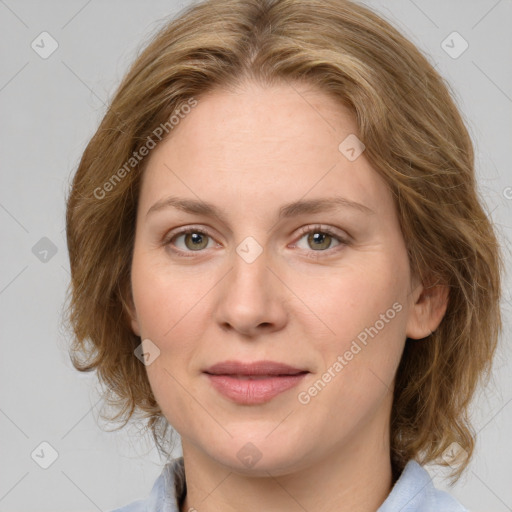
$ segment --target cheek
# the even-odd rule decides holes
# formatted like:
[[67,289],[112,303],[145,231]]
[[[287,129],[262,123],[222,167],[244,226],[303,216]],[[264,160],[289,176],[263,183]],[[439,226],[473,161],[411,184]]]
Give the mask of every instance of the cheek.
[[[308,297],[308,305],[316,314],[303,321],[310,322],[310,338],[322,360],[322,375],[336,383],[332,385],[330,399],[336,402],[342,397],[345,404],[355,408],[365,403],[369,404],[387,392],[387,386],[391,386],[403,349],[405,338],[407,307],[405,300],[407,293],[407,273],[400,265],[399,261],[393,262],[391,258],[382,258],[376,265],[356,265],[344,269],[334,278],[324,280],[322,292]],[[313,324],[323,330],[321,335],[317,329],[313,329]],[[325,376],[324,371],[331,373]]]
[[133,293],[137,316],[144,337],[161,341],[170,338],[191,315],[197,314],[195,308],[199,303],[204,292],[200,286],[204,281],[197,277],[193,277],[181,274],[144,251],[135,251],[133,259],[131,276]]
[[[405,300],[407,293],[407,273],[387,258],[367,265],[360,257],[360,263],[346,266],[332,271],[325,275],[303,276],[294,283],[293,288],[296,294],[314,314],[301,315],[298,321],[313,324],[328,338],[333,337],[342,340],[350,340],[367,327],[371,326],[397,302],[405,310]],[[393,321],[385,325],[402,324],[401,320],[396,322],[400,315],[393,315],[396,311],[392,310],[388,316],[393,316]]]
[[[361,425],[381,408],[384,401],[389,399],[393,386],[393,382],[405,342],[405,306],[397,299],[400,295],[397,289],[383,287],[379,290],[368,288],[373,293],[367,293],[359,286],[349,298],[338,301],[339,307],[332,311],[330,326],[336,333],[328,336],[314,338],[315,349],[321,357],[321,365],[318,369],[318,373],[308,389],[303,389],[306,395],[301,395],[301,403],[311,399],[311,406],[319,411],[328,408],[330,416],[336,420],[331,423],[332,435],[336,436],[339,429],[350,431],[356,424]],[[333,298],[327,295],[324,299],[327,303]]]
[[211,317],[204,312],[207,303],[204,299],[205,290],[209,289],[204,277],[185,275],[165,266],[151,258],[149,253],[142,251],[134,254],[132,269],[132,285],[135,305],[142,339],[149,339],[158,347],[159,355],[152,364],[146,367],[149,380],[158,403],[165,406],[171,397],[183,408],[187,407],[188,402],[179,383],[184,381],[185,375],[189,369],[199,345],[192,340],[200,340],[206,328],[205,322]]

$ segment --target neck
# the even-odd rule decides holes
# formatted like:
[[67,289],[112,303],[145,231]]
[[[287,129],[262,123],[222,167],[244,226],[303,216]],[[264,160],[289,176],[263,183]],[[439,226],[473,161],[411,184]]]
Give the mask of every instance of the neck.
[[248,476],[222,464],[182,438],[187,487],[187,493],[181,511],[221,512],[233,512],[243,510],[247,512],[259,512],[263,510],[270,512],[290,511],[305,512],[375,512],[388,496],[393,483],[390,455],[388,422],[383,430],[381,422],[376,422],[345,440],[343,446],[332,446],[328,453],[308,455],[308,465],[276,476],[269,470],[266,476]]

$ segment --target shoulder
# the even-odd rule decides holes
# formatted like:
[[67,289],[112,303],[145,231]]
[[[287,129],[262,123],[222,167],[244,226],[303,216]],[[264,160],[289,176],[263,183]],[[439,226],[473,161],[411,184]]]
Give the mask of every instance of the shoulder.
[[109,511],[112,512],[149,512],[147,506],[147,500],[145,499],[141,499],[116,509]]
[[179,507],[178,502],[186,490],[184,472],[183,457],[171,460],[163,469],[162,472],[156,480],[147,498],[139,500],[133,502],[109,512],[179,512]]
[[395,512],[399,510],[402,512],[469,512],[458,501],[447,493],[435,488],[428,472],[419,464],[415,460],[410,460],[407,464],[388,497],[378,510],[377,512]]

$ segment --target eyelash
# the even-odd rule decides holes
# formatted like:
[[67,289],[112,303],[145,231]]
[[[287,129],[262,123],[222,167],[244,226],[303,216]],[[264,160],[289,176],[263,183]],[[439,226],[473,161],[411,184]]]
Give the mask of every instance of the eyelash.
[[[329,249],[316,251],[312,250],[306,251],[313,255],[328,253],[330,255],[335,252],[350,244],[349,239],[342,237],[329,227],[323,227],[319,225],[309,226],[304,227],[299,230],[299,236],[296,243],[305,235],[311,233],[317,233],[328,234],[339,242],[339,245]],[[171,234],[163,239],[163,245],[170,247],[173,240],[181,235],[193,233],[198,233],[213,238],[204,228],[192,226]],[[193,257],[195,252],[199,253],[204,251],[203,250],[195,251],[184,251],[171,248],[172,252],[179,257]]]

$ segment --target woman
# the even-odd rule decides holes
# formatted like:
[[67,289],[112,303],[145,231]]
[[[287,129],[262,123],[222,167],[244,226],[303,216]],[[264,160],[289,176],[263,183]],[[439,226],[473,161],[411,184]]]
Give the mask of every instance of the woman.
[[501,325],[499,306],[501,261],[495,234],[476,191],[472,142],[443,80],[416,48],[385,21],[366,8],[344,0],[210,0],[191,7],[161,31],[137,59],[120,86],[100,126],[85,151],[73,181],[67,205],[67,233],[72,275],[70,317],[76,336],[72,349],[73,362],[80,371],[96,370],[125,423],[138,410],[144,414],[162,453],[168,453],[168,424],[181,435],[183,457],[168,462],[147,498],[121,508],[118,512],[171,511],[459,511],[466,510],[454,498],[434,488],[423,465],[432,461],[451,468],[455,480],[468,465],[475,444],[466,411],[476,388],[490,368]]

